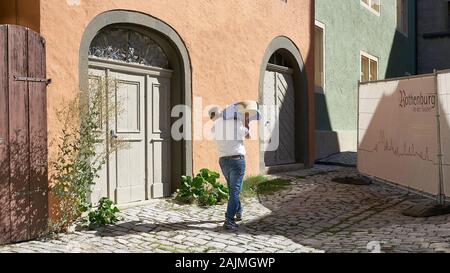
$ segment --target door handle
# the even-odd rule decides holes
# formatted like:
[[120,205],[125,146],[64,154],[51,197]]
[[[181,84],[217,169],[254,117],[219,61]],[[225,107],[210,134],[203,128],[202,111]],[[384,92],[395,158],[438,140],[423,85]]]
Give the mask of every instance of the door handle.
[[115,130],[113,128],[110,132],[111,136],[111,138],[115,140],[118,139],[118,136]]

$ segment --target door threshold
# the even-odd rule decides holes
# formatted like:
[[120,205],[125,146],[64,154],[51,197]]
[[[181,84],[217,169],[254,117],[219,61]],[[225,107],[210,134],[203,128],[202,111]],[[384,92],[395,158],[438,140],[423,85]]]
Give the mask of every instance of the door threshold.
[[140,207],[149,205],[154,203],[162,199],[149,199],[151,200],[140,201],[131,203],[123,204],[116,205],[116,207],[120,210],[124,210],[132,208]]
[[274,174],[288,172],[304,169],[305,169],[305,165],[302,163],[295,163],[293,164],[288,164],[284,165],[272,166],[265,167],[264,172],[264,174],[269,174],[267,175]]

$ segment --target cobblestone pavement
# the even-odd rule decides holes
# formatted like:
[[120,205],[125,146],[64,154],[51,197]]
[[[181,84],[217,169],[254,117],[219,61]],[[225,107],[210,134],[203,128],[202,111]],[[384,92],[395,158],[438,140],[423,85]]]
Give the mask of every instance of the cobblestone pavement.
[[155,200],[146,206],[127,209],[122,212],[124,220],[117,225],[93,231],[77,231],[71,234],[62,235],[56,239],[44,239],[12,245],[0,247],[0,252],[171,252],[282,252],[369,252],[369,248],[376,251],[378,242],[382,252],[450,252],[450,216],[442,216],[430,218],[414,218],[403,216],[401,211],[413,204],[425,201],[422,198],[384,184],[375,183],[370,185],[360,186],[335,183],[331,180],[336,177],[357,176],[356,170],[352,168],[329,166],[319,166],[314,169],[288,173],[283,176],[293,179],[292,187],[271,196],[262,196],[244,201],[245,219],[239,232],[227,232],[221,227],[226,205],[205,209],[194,206],[180,206],[169,200]]
[[322,159],[321,158],[318,162],[319,164],[340,165],[348,167],[356,167],[357,165],[357,153],[355,152],[344,152],[342,153],[334,154],[329,156],[329,157]]

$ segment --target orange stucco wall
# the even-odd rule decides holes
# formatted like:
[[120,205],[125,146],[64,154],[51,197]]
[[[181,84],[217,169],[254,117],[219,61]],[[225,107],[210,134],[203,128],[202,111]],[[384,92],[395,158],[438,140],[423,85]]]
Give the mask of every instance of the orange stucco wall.
[[[139,11],[160,19],[175,29],[186,44],[191,59],[192,71],[192,91],[194,97],[202,97],[205,105],[214,104],[225,105],[236,101],[252,99],[257,100],[262,58],[269,43],[277,36],[283,35],[289,37],[299,48],[306,65],[309,81],[309,92],[313,92],[313,50],[311,38],[314,21],[314,5],[312,0],[290,0],[286,2],[281,0],[145,0],[46,0],[41,2],[41,33],[47,41],[47,73],[52,82],[48,89],[49,139],[55,138],[60,130],[55,117],[55,110],[60,105],[62,100],[76,94],[79,87],[78,78],[79,72],[78,67],[80,42],[85,28],[95,16],[106,11],[119,9]],[[217,155],[214,143],[206,141],[195,141],[193,145],[193,166],[195,171],[205,167],[219,170]],[[247,174],[257,174],[259,170],[259,149],[257,141],[248,141],[246,145],[248,152]],[[54,149],[50,145],[50,158]],[[311,140],[313,131],[311,126],[310,132]],[[311,145],[311,159],[314,145]]]
[[40,0],[2,0],[0,3],[0,24],[12,24],[24,26],[29,28],[37,32],[41,31],[40,30],[40,11],[39,7],[40,3]]

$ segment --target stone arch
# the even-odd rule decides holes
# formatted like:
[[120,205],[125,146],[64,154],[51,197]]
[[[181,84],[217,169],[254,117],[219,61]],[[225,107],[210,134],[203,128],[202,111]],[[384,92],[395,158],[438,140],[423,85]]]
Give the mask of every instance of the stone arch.
[[[137,11],[119,10],[113,10],[99,14],[89,23],[84,32],[81,41],[79,52],[79,82],[80,90],[87,90],[88,86],[88,54],[91,43],[96,36],[101,30],[111,26],[123,26],[129,28],[137,28],[144,31],[164,49],[170,63],[171,68],[173,72],[171,105],[186,105],[188,109],[192,109],[192,72],[190,58],[185,44],[179,34],[170,26],[164,22],[154,17]],[[173,192],[178,186],[178,178],[182,175],[192,175],[193,171],[192,136],[192,120],[191,111],[188,111],[183,118],[187,128],[184,128],[184,140],[180,141],[172,140],[172,158],[178,158],[181,160],[173,160],[171,168],[172,183],[171,187]]]

